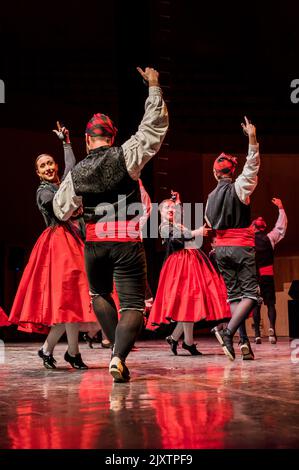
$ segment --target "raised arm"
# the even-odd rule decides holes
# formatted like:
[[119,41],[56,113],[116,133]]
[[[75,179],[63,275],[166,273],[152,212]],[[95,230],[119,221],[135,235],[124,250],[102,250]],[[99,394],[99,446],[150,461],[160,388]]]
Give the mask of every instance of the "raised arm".
[[63,180],[72,168],[74,168],[76,161],[72,148],[69,134],[69,130],[65,127],[61,127],[61,126],[58,120],[57,123],[57,131],[55,128],[53,131],[63,143],[64,153],[64,157],[65,167],[62,179]]
[[250,122],[245,115],[245,123],[241,124],[244,133],[248,136],[249,144],[248,154],[246,160],[242,173],[236,178],[235,185],[235,189],[240,201],[246,204],[250,204],[250,197],[257,185],[258,179],[257,175],[260,167],[260,162],[259,145],[256,138],[256,129],[254,125],[250,123]]
[[192,231],[188,229],[184,226],[176,223],[162,222],[159,228],[159,230],[161,238],[166,239],[170,238],[173,239],[185,239],[189,240],[193,238]]
[[129,174],[134,180],[138,180],[142,169],[147,162],[159,151],[168,128],[168,113],[167,108],[162,96],[162,91],[158,82],[159,75],[157,71],[151,68],[146,68],[144,72],[141,68],[137,68],[143,79],[147,81],[149,86],[148,91],[149,95],[145,103],[145,113],[136,133],[122,145],[127,169]]
[[53,207],[55,216],[60,220],[66,221],[71,217],[76,215],[81,211],[82,201],[82,197],[76,195],[74,189],[70,171],[74,168],[76,162],[70,141],[69,132],[67,128],[61,126],[57,120],[57,130],[53,130],[61,141],[63,142],[64,151],[65,169],[62,178],[63,183],[60,187],[59,191],[55,194],[53,201]]
[[281,200],[277,198],[273,198],[272,203],[278,207],[279,211],[278,219],[277,220],[274,228],[266,235],[269,237],[272,247],[274,248],[276,244],[284,238],[286,232],[288,220],[287,221],[287,216],[283,207]]
[[211,229],[205,226],[207,225],[205,224],[197,229],[193,230],[189,230],[188,228],[181,224],[175,223],[171,224],[167,222],[162,222],[159,228],[161,238],[175,238],[179,239],[182,238],[188,240],[190,240],[196,237],[200,236],[204,237],[208,236]]

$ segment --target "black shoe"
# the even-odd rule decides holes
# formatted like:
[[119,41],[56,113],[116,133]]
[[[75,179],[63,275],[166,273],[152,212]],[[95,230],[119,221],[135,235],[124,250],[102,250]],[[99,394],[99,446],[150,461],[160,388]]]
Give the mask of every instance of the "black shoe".
[[101,347],[105,349],[110,349],[112,348],[112,344],[107,340],[103,340],[102,342],[101,340]]
[[93,339],[86,333],[84,333],[83,336],[84,341],[88,344],[90,348],[93,348]]
[[223,348],[224,353],[228,356],[229,359],[233,361],[235,358],[235,354],[233,344],[233,337],[230,332],[227,328],[220,331],[219,332],[217,328],[213,328],[213,332],[215,335],[217,339]]
[[273,328],[269,328],[269,342],[272,344],[276,344],[277,340],[277,338],[275,332]]
[[43,361],[44,367],[48,369],[56,369],[56,361],[53,356],[52,354],[48,355],[44,354],[43,350],[42,348],[38,350],[38,355]]
[[110,362],[109,368],[109,372],[112,376],[114,378],[114,382],[118,383],[122,383],[127,382],[130,380],[130,375],[129,370],[126,365],[125,362],[116,356],[113,356]]
[[174,355],[178,355],[177,354],[178,341],[176,341],[171,337],[173,336],[170,336],[166,337],[166,340],[170,346],[171,347],[171,351],[172,351]]
[[254,354],[251,348],[250,342],[248,338],[240,338],[239,344],[242,357],[243,360],[254,360]]
[[183,348],[189,351],[191,355],[202,355],[202,354],[198,349],[197,351],[196,344],[192,344],[191,346],[187,345],[184,341],[182,344],[182,348]]
[[79,353],[74,356],[71,356],[66,350],[64,357],[65,361],[69,362],[73,368],[78,369],[88,369],[88,367],[82,360],[81,354]]

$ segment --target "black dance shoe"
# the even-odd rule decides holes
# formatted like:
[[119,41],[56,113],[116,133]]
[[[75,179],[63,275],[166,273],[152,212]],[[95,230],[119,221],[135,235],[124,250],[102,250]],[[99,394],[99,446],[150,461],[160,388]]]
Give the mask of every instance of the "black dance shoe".
[[76,369],[88,369],[88,367],[82,360],[81,354],[79,353],[74,356],[71,356],[66,350],[64,357],[65,361],[69,363],[70,363],[71,366]]
[[93,338],[92,338],[87,334],[89,333],[84,333],[83,336],[83,340],[88,344],[90,348],[93,348],[93,342],[94,342]]
[[48,355],[44,354],[43,350],[42,348],[38,350],[38,355],[43,361],[44,367],[48,369],[56,369],[56,361],[53,356],[52,354]]
[[273,328],[269,328],[269,342],[272,344],[276,344],[277,340],[277,338],[275,332]]
[[251,348],[250,342],[248,338],[242,338],[241,336],[239,343],[239,345],[243,361],[244,360],[254,360],[254,354]]
[[202,355],[202,353],[196,348],[196,344],[192,344],[191,346],[187,345],[184,341],[182,344],[182,348],[183,348],[189,351],[191,355]]
[[226,328],[220,331],[216,328],[212,328],[214,329],[212,330],[223,349],[223,351],[232,362],[235,358],[235,353],[233,345],[233,337],[231,334],[230,330]]
[[109,342],[110,341],[105,339],[101,341],[101,347],[105,349],[112,349],[112,344]]
[[113,356],[110,362],[109,368],[109,372],[112,376],[114,378],[114,382],[117,383],[124,383],[129,381],[130,379],[130,374],[129,370],[124,361],[123,361],[119,358],[117,356]]
[[172,351],[174,355],[178,355],[177,354],[178,341],[176,341],[171,337],[173,336],[169,336],[165,338],[167,342],[170,346],[171,350]]

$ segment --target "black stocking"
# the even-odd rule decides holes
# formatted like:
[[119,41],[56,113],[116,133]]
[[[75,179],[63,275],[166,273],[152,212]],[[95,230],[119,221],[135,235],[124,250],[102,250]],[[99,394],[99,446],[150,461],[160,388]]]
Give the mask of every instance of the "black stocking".
[[245,321],[248,315],[252,309],[256,302],[255,300],[248,298],[244,298],[239,302],[234,302],[230,304],[232,316],[231,320],[229,322],[227,327],[230,331],[232,335],[233,336],[242,323],[244,321]]
[[270,324],[270,328],[272,328],[275,332],[276,315],[276,310],[275,305],[268,305],[268,316]]
[[240,336],[240,339],[248,339],[248,337],[247,333],[245,320],[244,320],[239,327],[238,331]]
[[132,348],[142,328],[144,321],[144,317],[142,312],[138,310],[129,309],[123,311],[120,319],[117,326],[115,334],[115,344],[113,350],[113,356],[118,356],[121,360],[125,361],[125,360]]
[[260,305],[256,305],[254,308],[253,314],[254,322],[255,333],[255,337],[261,337],[260,332],[261,314],[261,307]]
[[[248,339],[245,320],[240,324],[240,325],[238,330],[240,338],[241,339]],[[238,301],[230,303],[230,308],[232,316],[234,316],[236,310],[240,302]]]
[[118,320],[117,310],[113,299],[111,295],[107,294],[102,296],[98,295],[92,297],[94,311],[101,326],[106,336],[111,344],[114,344],[115,340],[115,331],[117,326]]

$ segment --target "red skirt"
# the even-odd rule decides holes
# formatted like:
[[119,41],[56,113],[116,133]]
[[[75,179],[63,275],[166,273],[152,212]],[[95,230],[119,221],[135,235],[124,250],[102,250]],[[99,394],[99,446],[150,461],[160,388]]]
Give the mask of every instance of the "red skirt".
[[8,318],[3,309],[0,306],[0,327],[9,326],[10,324],[8,320]]
[[63,225],[53,227],[48,227],[38,239],[31,253],[29,261],[25,269],[19,285],[9,318],[10,323],[18,324],[18,329],[29,332],[47,333],[51,325],[62,323],[97,322],[91,306],[88,283],[84,265],[83,242],[72,235]]
[[165,262],[161,270],[157,292],[149,317],[147,325],[147,329],[153,329],[162,323],[169,321],[196,322],[204,320],[211,321],[226,319],[231,317],[229,306],[227,303],[227,297],[226,288],[223,280],[217,273],[207,256],[201,251],[194,249],[184,249],[170,255]]

